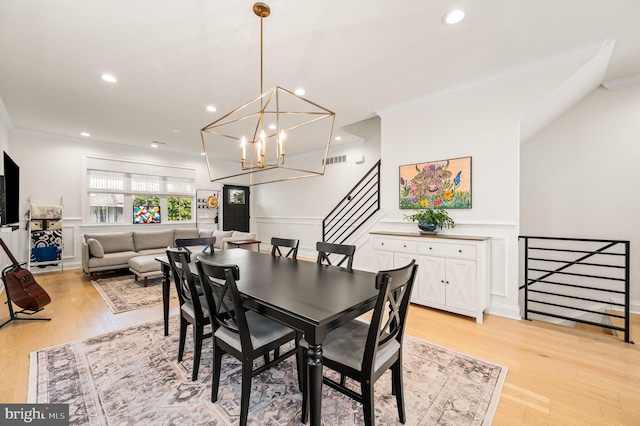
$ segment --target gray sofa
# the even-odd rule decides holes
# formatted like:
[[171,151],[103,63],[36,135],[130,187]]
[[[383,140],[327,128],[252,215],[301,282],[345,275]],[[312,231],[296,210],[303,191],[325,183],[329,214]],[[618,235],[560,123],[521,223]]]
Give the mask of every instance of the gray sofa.
[[[112,233],[84,234],[82,240],[82,265],[84,273],[93,274],[93,279],[97,278],[97,272],[129,268],[131,259],[141,256],[155,256],[165,254],[167,246],[173,246],[176,239],[205,237],[216,237],[215,249],[229,249],[229,241],[252,240],[256,238],[255,234],[236,231],[221,231],[191,228],[187,229],[177,228],[152,231],[132,231]],[[248,247],[256,252],[258,245]],[[158,270],[160,270],[160,263],[155,261]]]

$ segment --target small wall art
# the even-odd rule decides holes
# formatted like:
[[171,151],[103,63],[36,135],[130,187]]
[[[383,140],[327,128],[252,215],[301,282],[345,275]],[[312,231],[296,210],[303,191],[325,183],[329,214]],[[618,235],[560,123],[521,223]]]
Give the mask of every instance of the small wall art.
[[452,159],[426,162],[400,166],[400,209],[418,209],[440,207],[450,209],[458,209],[471,208],[471,156]]
[[157,223],[161,223],[160,208],[159,206],[134,206],[133,211],[133,223],[136,224]]

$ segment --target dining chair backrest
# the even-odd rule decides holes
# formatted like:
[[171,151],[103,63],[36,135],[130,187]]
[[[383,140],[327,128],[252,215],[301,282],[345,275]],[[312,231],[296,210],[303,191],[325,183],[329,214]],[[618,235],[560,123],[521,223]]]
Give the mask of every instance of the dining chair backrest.
[[200,301],[198,287],[191,272],[189,267],[190,257],[190,252],[179,248],[169,247],[166,252],[173,275],[178,296],[181,306],[185,303],[189,303],[193,305],[195,316],[204,316],[202,312],[202,306]]
[[323,242],[316,242],[316,250],[318,251],[317,262],[319,264],[333,265],[330,259],[329,255],[333,254],[338,255],[338,259],[335,264],[335,266],[343,267],[342,265],[347,262],[344,268],[350,271],[352,270],[353,258],[356,250],[356,246],[352,245],[339,244]]
[[[298,248],[299,244],[299,239],[286,239],[284,238],[272,237],[271,242],[272,248],[271,252],[272,256],[281,256],[293,259],[297,259]],[[290,249],[285,255],[280,249],[281,247]]]
[[209,248],[210,254],[214,254],[214,246],[216,241],[216,237],[202,237],[196,238],[175,239],[175,247],[182,248],[190,253],[189,247],[204,246],[200,253],[206,253]]
[[371,320],[363,358],[363,369],[365,368],[373,370],[377,352],[385,348],[391,341],[396,340],[402,348],[402,342],[410,298],[418,267],[413,259],[408,265],[397,269],[377,272],[375,280],[379,292]]
[[239,335],[242,351],[253,349],[242,301],[238,291],[236,282],[239,278],[239,266],[229,264],[217,264],[199,257],[196,261],[196,265],[200,279],[203,285],[209,309],[214,319],[214,328],[223,327],[228,330]]

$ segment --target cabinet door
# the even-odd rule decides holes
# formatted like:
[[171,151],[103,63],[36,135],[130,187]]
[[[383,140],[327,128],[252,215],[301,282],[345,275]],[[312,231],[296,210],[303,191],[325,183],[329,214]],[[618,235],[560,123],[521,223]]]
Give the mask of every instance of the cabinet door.
[[389,270],[394,268],[394,253],[391,251],[377,250],[373,250],[373,257],[374,255],[373,264],[373,269],[376,271],[385,270]]
[[451,307],[471,311],[475,311],[477,302],[476,261],[457,259],[446,259],[446,304]]
[[440,305],[444,305],[446,301],[445,288],[445,259],[436,257],[419,256],[418,281],[413,285],[419,287],[418,295],[414,289],[413,295],[418,297],[420,302],[427,303],[435,303]]
[[[419,256],[414,254],[400,253],[394,253],[394,268],[398,268],[403,267],[410,263],[412,260],[416,260],[416,263],[419,264]],[[419,266],[417,276],[412,291],[412,295],[410,300],[413,302],[419,302],[420,299],[419,294],[420,268]]]

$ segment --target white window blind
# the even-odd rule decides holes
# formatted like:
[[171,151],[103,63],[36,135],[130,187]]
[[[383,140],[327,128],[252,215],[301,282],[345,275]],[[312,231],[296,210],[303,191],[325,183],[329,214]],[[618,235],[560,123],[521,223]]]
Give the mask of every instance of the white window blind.
[[135,195],[152,194],[162,196],[187,196],[191,197],[195,195],[195,170],[193,169],[162,165],[155,165],[136,162],[99,158],[100,157],[87,157],[87,175],[89,191]]

